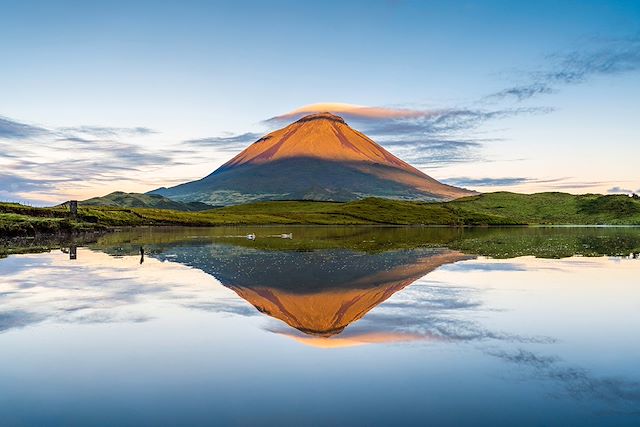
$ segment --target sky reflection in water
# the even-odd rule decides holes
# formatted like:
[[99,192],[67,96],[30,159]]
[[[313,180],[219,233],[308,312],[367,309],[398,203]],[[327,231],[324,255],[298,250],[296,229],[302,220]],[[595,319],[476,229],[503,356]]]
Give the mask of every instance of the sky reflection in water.
[[[416,423],[509,425],[570,424],[593,425],[637,425],[640,420],[640,374],[637,364],[640,348],[637,338],[640,322],[640,260],[629,257],[573,257],[553,260],[525,257],[494,259],[463,252],[456,245],[361,251],[349,245],[301,250],[260,246],[243,240],[193,236],[176,238],[156,231],[153,239],[109,238],[77,249],[77,260],[62,252],[14,255],[0,260],[0,407],[4,425],[79,424],[267,424],[278,423],[306,425]],[[136,253],[141,243],[147,248],[144,264]]]

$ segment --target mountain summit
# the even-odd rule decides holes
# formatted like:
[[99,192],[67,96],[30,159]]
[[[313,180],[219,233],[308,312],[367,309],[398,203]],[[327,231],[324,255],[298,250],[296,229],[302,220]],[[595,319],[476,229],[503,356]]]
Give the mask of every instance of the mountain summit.
[[266,200],[322,200],[347,201],[371,196],[410,200],[448,200],[474,194],[470,191],[440,183],[392,154],[366,136],[347,125],[343,118],[329,113],[319,113],[306,116],[287,126],[262,137],[205,178],[169,188],[162,188],[151,192],[180,201],[197,201],[217,205],[226,205]]

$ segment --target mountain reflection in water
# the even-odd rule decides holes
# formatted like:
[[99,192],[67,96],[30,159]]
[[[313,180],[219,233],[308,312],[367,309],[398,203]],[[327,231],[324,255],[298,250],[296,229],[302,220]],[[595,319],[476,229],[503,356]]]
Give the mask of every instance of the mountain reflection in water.
[[[40,244],[9,250],[24,253],[0,259],[0,395],[11,396],[0,408],[29,425],[42,425],[36,415],[64,413],[65,418],[87,426],[110,410],[117,425],[161,424],[170,418],[204,426],[212,419],[231,424],[286,424],[294,401],[302,414],[330,406],[344,424],[376,425],[382,416],[408,424],[418,419],[434,419],[449,425],[474,424],[465,416],[481,406],[488,408],[490,425],[507,424],[548,425],[558,419],[582,425],[636,425],[640,411],[640,382],[636,363],[640,350],[636,338],[638,327],[640,229],[524,229],[318,228],[202,229],[140,229],[102,236],[95,241],[61,245],[61,250],[40,252]],[[44,387],[70,400],[59,402],[49,397],[50,405],[33,414]],[[133,401],[156,402],[160,395],[164,404],[151,406],[137,417],[126,410]],[[317,413],[322,425],[335,422]],[[293,239],[279,238],[284,232],[293,232]],[[253,414],[245,405],[262,408]],[[243,237],[255,231],[256,241]],[[78,406],[90,409],[77,415]],[[343,350],[316,351],[317,347]]]
[[360,319],[371,310],[394,294],[440,266],[469,258],[460,252],[443,249],[419,249],[372,254],[360,253],[342,249],[304,252],[286,251],[265,251],[222,245],[203,246],[176,246],[158,255],[159,259],[168,259],[197,268],[214,276],[224,285],[231,289],[261,312],[285,322],[292,327],[306,334],[322,337],[329,337],[340,333],[350,324]]
[[[244,238],[248,229],[217,229],[204,234],[199,230],[177,230],[147,234],[141,231],[106,237],[91,248],[113,254],[132,254],[146,245],[148,256],[192,267],[211,275],[260,312],[284,322],[294,330],[271,326],[271,331],[310,345],[328,347],[406,340],[482,336],[472,325],[456,326],[457,333],[440,330],[416,333],[415,328],[361,328],[345,331],[349,325],[359,320],[390,297],[441,266],[475,258],[477,253],[506,257],[533,253],[551,257],[575,254],[595,255],[624,253],[634,254],[640,246],[640,233],[633,229],[596,230],[592,229],[508,229],[470,230],[463,233],[456,229],[411,229],[342,227],[297,229],[293,240],[282,240],[283,228],[261,229],[255,241]],[[250,314],[232,299],[227,304],[220,302],[198,305],[213,310]],[[403,323],[414,323],[408,318]]]

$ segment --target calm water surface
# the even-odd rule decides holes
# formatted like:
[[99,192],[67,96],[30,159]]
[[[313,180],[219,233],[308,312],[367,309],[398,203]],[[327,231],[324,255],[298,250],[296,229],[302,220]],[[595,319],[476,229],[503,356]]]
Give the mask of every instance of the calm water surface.
[[[0,426],[87,425],[519,425],[639,426],[640,414],[640,228],[493,229],[343,228],[244,228],[139,230],[106,235],[93,242],[69,244],[46,252],[15,254],[0,259]],[[292,240],[280,235],[293,232]],[[255,240],[244,237],[253,231]]]

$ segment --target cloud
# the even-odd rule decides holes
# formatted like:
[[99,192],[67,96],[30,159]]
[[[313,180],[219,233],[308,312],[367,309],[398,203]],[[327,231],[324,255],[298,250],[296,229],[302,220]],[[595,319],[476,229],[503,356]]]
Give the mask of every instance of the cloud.
[[552,112],[552,109],[545,107],[528,107],[520,108],[495,109],[491,110],[475,108],[455,108],[427,111],[421,116],[404,119],[375,120],[370,123],[364,123],[369,133],[383,137],[387,135],[397,135],[430,136],[437,135],[441,137],[450,135],[457,132],[472,130],[489,121],[511,117],[523,114],[536,114]]
[[149,135],[157,132],[147,127],[133,127],[129,128],[123,127],[85,126],[50,128],[33,125],[14,120],[7,117],[0,116],[0,138],[9,139],[29,139],[44,136],[57,136],[61,139],[74,140],[89,140],[79,137],[78,134],[89,135],[96,138],[109,138],[121,136],[130,136]]
[[187,308],[217,313],[223,313],[237,315],[247,317],[259,317],[263,314],[253,306],[243,300],[238,300],[238,298],[225,298],[217,301],[211,301],[188,304],[183,305]]
[[33,179],[14,174],[0,173],[0,195],[3,192],[22,191],[20,192],[29,191],[39,191],[54,189],[59,183],[70,181],[70,179],[61,178],[49,179]]
[[23,123],[4,117],[0,116],[0,138],[9,139],[20,139],[36,137],[49,132],[48,130],[41,127],[31,125]]
[[390,139],[379,142],[400,157],[419,167],[437,168],[457,163],[476,161],[481,160],[480,150],[484,144],[479,141],[451,140],[440,139],[416,139]]
[[524,184],[535,180],[530,178],[520,177],[489,178],[487,177],[479,178],[461,177],[453,177],[442,180],[447,184],[459,186],[481,187],[488,186],[511,186]]
[[0,199],[43,204],[43,200],[49,200],[48,204],[64,201],[60,194],[75,192],[79,189],[93,186],[98,187],[114,180],[132,180],[141,172],[179,164],[173,151],[164,151],[160,149],[146,149],[136,139],[155,132],[142,126],[132,128],[88,126],[49,128],[33,126],[3,117],[0,122],[0,161],[2,161],[2,172],[0,176]]
[[543,94],[554,93],[560,85],[565,85],[582,83],[593,77],[605,75],[613,75],[640,70],[640,35],[626,38],[612,39],[599,39],[593,48],[555,54],[548,57],[550,64],[546,70],[538,70],[526,73],[528,81],[502,90],[491,95],[486,98],[512,98],[518,101],[522,101]]
[[489,120],[504,118],[521,114],[547,113],[553,110],[549,108],[539,107],[515,108],[492,110],[465,108],[455,108],[430,110],[406,109],[393,109],[382,107],[375,107],[353,106],[346,104],[329,103],[307,105],[287,113],[267,119],[264,123],[282,125],[309,114],[324,112],[334,113],[363,127],[366,133],[381,136],[387,135],[426,134],[440,134],[473,128]]
[[536,82],[538,83],[534,83],[528,84],[511,87],[491,95],[493,97],[500,98],[513,97],[520,101],[527,99],[540,94],[550,94],[554,92],[554,91],[548,84]]
[[418,166],[434,168],[456,163],[482,160],[479,151],[485,143],[496,139],[471,137],[469,134],[487,122],[524,114],[537,114],[551,112],[551,108],[541,107],[495,109],[472,108],[468,107],[441,109],[418,109],[363,106],[359,105],[335,103],[307,105],[286,113],[267,119],[264,123],[270,126],[287,124],[296,119],[312,113],[328,112],[340,115],[352,126],[361,131],[402,158]]
[[366,119],[373,120],[396,119],[403,119],[420,117],[430,112],[400,108],[374,107],[343,103],[317,103],[303,106],[292,111],[267,119],[265,123],[287,123],[307,115],[315,113],[329,112],[335,114],[340,115],[348,119]]
[[510,177],[492,178],[486,177],[480,178],[458,177],[444,179],[446,180],[443,180],[454,185],[481,186],[512,186],[530,183],[542,184],[551,184],[550,187],[560,186],[573,187],[601,185],[601,182],[588,183],[574,182],[561,183],[572,179],[568,177],[545,179],[541,179],[526,177]]
[[25,310],[8,310],[0,313],[0,333],[11,329],[20,328],[43,321],[45,317]]
[[629,380],[624,378],[608,377],[595,377],[586,369],[576,366],[570,366],[563,364],[561,359],[557,357],[540,355],[524,349],[518,349],[514,351],[494,351],[489,354],[507,362],[529,370],[535,378],[542,379],[554,382],[563,387],[568,395],[576,399],[596,399],[616,404],[630,403],[636,405],[640,404],[640,382]]
[[78,126],[76,127],[67,127],[59,128],[58,131],[64,134],[81,134],[90,135],[97,138],[108,138],[122,136],[131,136],[148,135],[158,133],[154,130],[146,127],[130,127],[132,128],[118,127],[92,126]]
[[581,189],[600,187],[604,185],[610,184],[610,181],[568,181],[549,185],[548,188],[563,189],[572,189],[583,188]]
[[[609,194],[630,194],[634,193],[634,191],[629,189],[622,188],[618,186],[614,186],[614,187],[608,189],[607,192]],[[637,189],[636,192],[638,191]]]
[[516,263],[503,262],[494,264],[485,262],[467,261],[467,262],[452,264],[443,267],[444,270],[449,271],[461,271],[465,272],[478,271],[502,271],[506,272],[521,271],[526,271],[527,267],[524,265]]
[[[46,321],[60,323],[74,323],[78,324],[122,322],[135,323],[147,321],[152,318],[139,307],[150,301],[164,302],[177,307],[206,306],[213,296],[221,294],[215,290],[216,282],[205,274],[178,264],[160,262],[148,256],[143,267],[139,264],[138,256],[114,257],[84,248],[78,248],[74,268],[69,268],[68,259],[69,255],[58,251],[36,254],[25,254],[14,257],[11,263],[0,263],[0,275],[3,279],[0,295],[0,333]],[[209,282],[212,286],[200,286]]]
[[224,151],[239,151],[251,143],[259,139],[263,134],[248,132],[246,133],[225,136],[209,137],[204,138],[187,140],[183,141],[184,144],[201,147],[214,148]]
[[[468,315],[471,311],[488,309],[479,298],[481,290],[472,288],[443,285],[423,279],[395,294],[356,323],[349,326],[351,330],[366,331],[390,331],[427,337],[436,337],[449,341],[472,341],[495,340],[507,342],[530,343],[552,343],[554,338],[546,337],[522,336],[488,328]],[[478,269],[480,263],[474,262]],[[453,267],[449,264],[446,268]]]
[[530,184],[538,184],[550,190],[585,189],[599,187],[611,183],[606,181],[576,181],[571,177],[564,177],[543,179],[528,177],[480,177],[476,178],[472,177],[452,177],[441,180],[447,184],[466,187],[509,187]]

